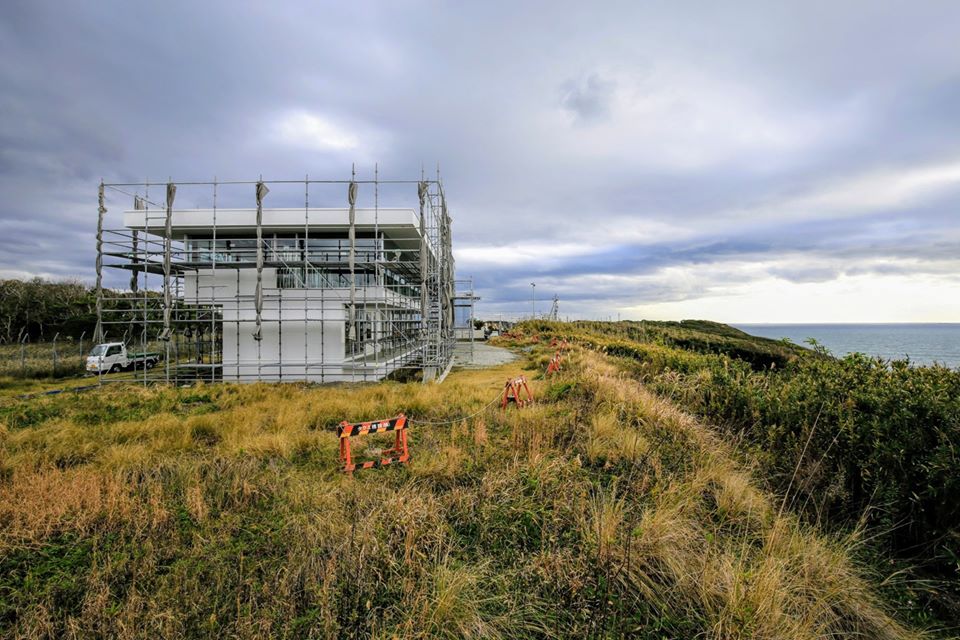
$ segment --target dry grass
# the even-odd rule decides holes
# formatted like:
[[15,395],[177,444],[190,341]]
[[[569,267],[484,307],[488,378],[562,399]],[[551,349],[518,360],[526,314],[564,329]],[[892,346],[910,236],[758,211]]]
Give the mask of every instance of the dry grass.
[[59,341],[55,346],[53,342],[46,342],[19,344],[0,344],[0,376],[14,378],[33,378],[42,377],[47,378],[73,376],[83,373],[87,354],[91,346],[91,340],[86,340],[82,346],[77,342],[68,339]]
[[[830,539],[780,513],[774,497],[761,490],[719,436],[640,386],[600,355],[576,352],[560,377],[532,382],[540,403],[522,410],[489,410],[471,419],[428,425],[475,413],[495,396],[518,365],[453,373],[442,386],[390,383],[367,386],[230,385],[176,389],[107,388],[86,394],[36,399],[1,409],[0,444],[0,634],[13,637],[176,637],[220,635],[235,637],[608,637],[817,638],[832,637],[911,638],[920,635],[896,623],[876,599],[870,579],[850,561],[852,540]],[[337,422],[381,418],[403,411],[412,418],[410,466],[342,476],[336,469]],[[358,456],[383,445],[385,436],[356,439]]]

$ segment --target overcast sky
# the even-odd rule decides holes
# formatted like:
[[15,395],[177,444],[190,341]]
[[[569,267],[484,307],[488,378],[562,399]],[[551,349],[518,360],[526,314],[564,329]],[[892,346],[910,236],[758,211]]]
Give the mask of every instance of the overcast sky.
[[705,318],[731,322],[960,321],[960,2],[939,2],[488,2],[178,2],[4,0],[0,6],[0,275],[93,278],[97,183],[107,181],[285,178],[348,178],[351,164],[366,178],[377,161],[385,178],[412,178],[440,164],[453,217],[458,276],[475,276],[484,316],[529,314],[533,281],[541,313],[557,293],[564,317]]

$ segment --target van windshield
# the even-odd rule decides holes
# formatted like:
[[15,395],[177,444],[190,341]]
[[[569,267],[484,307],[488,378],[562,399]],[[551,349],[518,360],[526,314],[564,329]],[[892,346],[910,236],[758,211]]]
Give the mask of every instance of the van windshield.
[[102,356],[106,353],[107,345],[101,344],[95,346],[90,353],[91,356]]

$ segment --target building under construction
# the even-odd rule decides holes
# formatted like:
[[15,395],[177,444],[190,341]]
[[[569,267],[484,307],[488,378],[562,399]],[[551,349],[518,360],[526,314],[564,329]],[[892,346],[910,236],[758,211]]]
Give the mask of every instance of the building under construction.
[[[100,184],[97,235],[97,289],[98,341],[121,340],[134,347],[164,352],[162,363],[151,370],[134,371],[136,378],[183,382],[197,380],[342,382],[379,380],[401,370],[420,370],[425,381],[441,378],[451,367],[457,304],[450,217],[440,176],[409,181],[380,180],[376,172],[372,179],[268,181]],[[125,271],[118,288],[111,277]],[[380,207],[381,199],[389,197],[390,207]]]

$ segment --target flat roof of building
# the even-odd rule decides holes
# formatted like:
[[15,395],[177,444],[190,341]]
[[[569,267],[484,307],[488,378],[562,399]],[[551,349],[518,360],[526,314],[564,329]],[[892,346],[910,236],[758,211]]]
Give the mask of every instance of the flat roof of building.
[[[349,208],[263,208],[262,213],[262,230],[272,232],[301,232],[305,229],[319,231],[346,231],[349,227]],[[177,209],[172,212],[172,239],[181,239],[186,235],[209,232],[216,228],[218,232],[256,229],[256,209]],[[411,208],[356,208],[355,213],[355,228],[366,230],[380,229],[392,238],[419,238],[419,214]],[[166,213],[163,209],[129,210],[124,212],[123,225],[130,229],[145,230],[150,234],[165,235]]]

